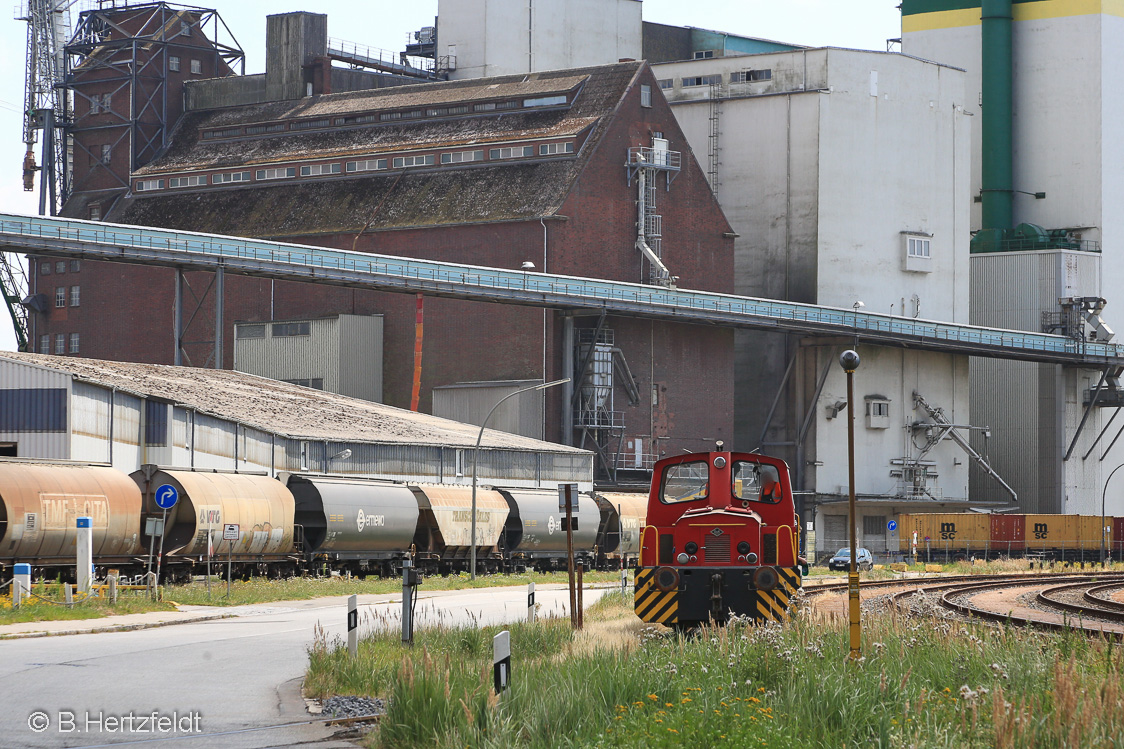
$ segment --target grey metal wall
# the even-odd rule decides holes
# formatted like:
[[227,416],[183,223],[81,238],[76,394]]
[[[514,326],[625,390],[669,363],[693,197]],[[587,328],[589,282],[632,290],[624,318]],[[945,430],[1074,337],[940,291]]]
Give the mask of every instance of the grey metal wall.
[[[994,468],[1018,493],[1021,510],[1031,513],[1063,512],[1064,470],[1061,459],[1068,445],[1065,425],[1066,373],[1061,366],[978,358],[972,358],[970,368],[972,424],[991,428],[991,438],[986,440],[981,432],[972,432],[973,447],[987,454]],[[1100,296],[1100,255],[1066,250],[976,254],[971,257],[970,306],[971,324],[1020,330],[1041,331],[1043,312],[1057,312],[1059,298],[1079,296]],[[974,463],[970,473],[970,498],[975,501],[1007,499],[1004,492]]]
[[[461,383],[433,388],[433,415],[479,426],[493,407],[504,397],[522,388],[538,384],[541,380],[506,381]],[[498,407],[488,422],[488,428],[538,439],[543,439],[543,390],[527,392],[508,400]]]
[[[239,371],[279,380],[320,380],[325,391],[381,403],[383,378],[383,316],[340,315],[336,317],[287,322],[308,323],[310,335],[273,336],[275,321],[236,324],[234,368]],[[247,332],[264,326],[264,337],[247,337]]]
[[[70,457],[70,447],[68,429],[71,416],[69,412],[71,378],[67,375],[31,365],[7,361],[0,361],[0,390],[5,391],[0,396],[4,399],[6,414],[0,414],[0,443],[15,443],[17,457],[37,457],[57,459],[66,459]],[[61,400],[63,430],[28,428],[42,406],[41,397],[34,392],[43,389],[63,392],[53,397]],[[38,426],[56,426],[42,423]]]

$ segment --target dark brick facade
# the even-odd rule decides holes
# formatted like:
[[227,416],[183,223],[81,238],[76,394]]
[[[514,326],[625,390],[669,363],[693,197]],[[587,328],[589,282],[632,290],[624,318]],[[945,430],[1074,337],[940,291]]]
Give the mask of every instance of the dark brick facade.
[[[628,184],[625,163],[630,146],[648,146],[657,133],[683,154],[683,167],[667,192],[660,181],[658,208],[663,217],[663,258],[682,287],[732,293],[733,235],[647,65],[640,65],[612,111],[599,141],[556,211],[544,216],[491,223],[461,223],[409,229],[370,229],[360,235],[338,232],[273,238],[345,249],[518,269],[525,260],[550,273],[642,281],[642,256],[636,248],[637,186]],[[733,331],[628,318],[609,318],[607,322],[635,377],[640,400],[632,406],[619,384],[615,391],[616,409],[624,412],[624,440],[644,439],[647,452],[672,453],[683,449],[704,450],[717,438],[730,444],[733,432]],[[428,297],[426,301],[421,410],[430,410],[432,387],[474,380],[556,379],[572,373],[562,373],[562,312]],[[82,356],[170,364],[173,358],[172,305],[173,271],[84,261],[81,271],[82,306],[36,317],[36,334],[80,332]],[[384,315],[384,402],[408,408],[413,370],[415,300],[413,296],[226,276],[224,367],[233,366],[233,321],[303,318],[343,313]],[[209,285],[212,274],[190,273],[185,309],[187,352],[191,365],[206,365],[213,349],[213,300],[208,296],[196,314],[194,301]],[[566,441],[562,432],[562,390],[547,391],[547,440]],[[595,327],[598,317],[578,312],[576,328]],[[653,107],[640,106],[640,84],[650,86]],[[243,200],[253,191],[231,190],[229,200]],[[35,281],[52,286],[55,276]],[[190,226],[189,214],[178,223]]]

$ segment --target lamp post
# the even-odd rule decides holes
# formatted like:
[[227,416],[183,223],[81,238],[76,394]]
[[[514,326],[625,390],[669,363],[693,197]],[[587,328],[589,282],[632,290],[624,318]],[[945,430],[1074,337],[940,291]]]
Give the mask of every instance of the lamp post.
[[860,364],[860,357],[855,350],[846,350],[840,357],[840,363],[846,374],[847,383],[849,500],[850,548],[850,563],[848,579],[849,601],[849,658],[856,661],[861,655],[861,633],[859,579],[857,564],[857,537],[856,526],[854,432],[855,408],[853,385],[853,374]]
[[476,527],[477,505],[477,475],[478,453],[484,430],[493,413],[506,400],[522,393],[537,390],[544,390],[548,388],[569,382],[570,377],[558,380],[522,388],[506,395],[495,403],[482,422],[475,445],[473,453],[472,480],[471,509],[470,567],[470,576],[472,580],[476,580]]
[[1106,566],[1106,537],[1105,520],[1107,487],[1113,475],[1122,468],[1124,468],[1124,463],[1115,467],[1106,480],[1102,490],[1102,521],[1101,525],[1102,535],[1101,553],[1100,558],[1102,568]]

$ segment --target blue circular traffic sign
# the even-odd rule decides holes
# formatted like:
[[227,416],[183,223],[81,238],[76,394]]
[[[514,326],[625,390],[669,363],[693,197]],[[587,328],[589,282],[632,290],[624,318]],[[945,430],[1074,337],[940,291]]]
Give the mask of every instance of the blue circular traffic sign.
[[158,507],[165,510],[171,509],[178,502],[178,491],[174,486],[165,484],[160,486],[156,491],[155,496],[155,501]]
[[897,529],[897,522],[893,520],[891,520],[887,523],[887,527],[889,531],[893,531]]

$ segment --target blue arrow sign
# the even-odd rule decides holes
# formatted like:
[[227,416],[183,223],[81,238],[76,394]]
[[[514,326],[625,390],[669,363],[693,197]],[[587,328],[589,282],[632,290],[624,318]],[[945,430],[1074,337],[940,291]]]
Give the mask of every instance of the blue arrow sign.
[[178,502],[178,491],[174,486],[165,484],[160,486],[156,491],[155,496],[155,501],[158,507],[165,510],[171,509]]
[[891,520],[887,523],[887,527],[889,531],[893,531],[897,529],[897,522],[893,520]]

